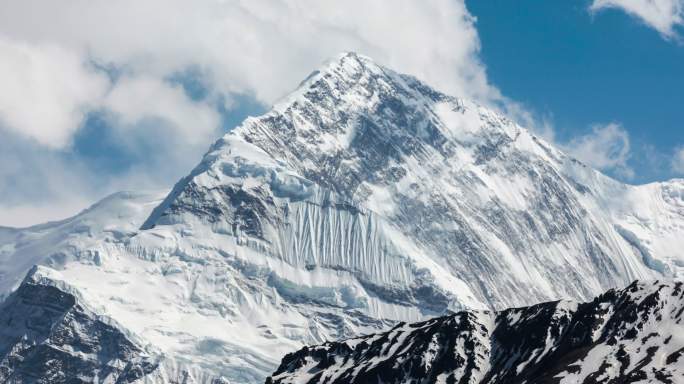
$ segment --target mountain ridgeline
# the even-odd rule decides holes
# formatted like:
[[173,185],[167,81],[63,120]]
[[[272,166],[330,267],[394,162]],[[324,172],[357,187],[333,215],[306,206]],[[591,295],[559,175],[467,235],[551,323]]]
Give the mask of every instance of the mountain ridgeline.
[[386,332],[302,349],[286,356],[277,371],[266,380],[267,384],[306,383],[350,384],[355,383],[466,383],[473,384],[496,383],[518,384],[527,383],[613,383],[654,382],[671,384],[684,382],[684,282],[635,282],[623,290],[610,290],[587,303],[556,301],[496,312],[486,311],[467,311],[414,324],[401,324]]

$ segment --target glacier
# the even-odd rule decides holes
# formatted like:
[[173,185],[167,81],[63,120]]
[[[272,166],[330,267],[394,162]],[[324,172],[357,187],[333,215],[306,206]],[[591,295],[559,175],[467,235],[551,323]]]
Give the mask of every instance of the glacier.
[[154,347],[161,359],[156,372],[141,379],[152,383],[175,379],[201,383],[222,380],[234,383],[263,381],[278,365],[282,356],[303,346],[382,331],[399,322],[411,322],[466,309],[496,310],[558,299],[588,300],[607,289],[624,286],[636,279],[681,279],[684,269],[684,179],[636,186],[620,183],[578,161],[501,114],[468,100],[446,95],[410,76],[397,73],[355,53],[345,53],[321,67],[263,116],[251,117],[213,144],[198,166],[169,191],[116,193],[71,219],[27,228],[0,228],[0,295],[10,298],[34,265],[59,271],[59,276],[78,292],[83,303],[117,322],[118,328]]

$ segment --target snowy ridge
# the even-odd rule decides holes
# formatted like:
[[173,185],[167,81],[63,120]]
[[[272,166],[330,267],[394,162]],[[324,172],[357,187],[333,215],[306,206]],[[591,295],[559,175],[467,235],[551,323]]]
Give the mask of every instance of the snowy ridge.
[[283,355],[305,346],[382,331],[401,321],[412,322],[465,309],[492,310],[562,298],[583,300],[636,279],[681,277],[683,261],[684,207],[683,180],[635,187],[621,184],[579,163],[506,118],[472,102],[439,93],[414,78],[391,71],[351,52],[323,66],[269,113],[249,119],[214,144],[198,166],[167,194],[121,193],[108,198],[72,219],[24,229],[0,229],[0,295],[9,295],[34,263],[55,268],[93,310],[116,320],[119,328],[159,350],[165,357],[148,380],[163,383],[182,376],[187,383],[249,383],[261,381],[276,368]]
[[157,191],[153,192],[119,192],[105,198],[82,212],[78,215],[68,219],[20,229],[10,228],[0,228],[0,299],[15,289],[33,266],[38,264],[61,268],[71,261],[95,265],[108,255],[106,249],[116,246],[136,232],[142,222],[167,193],[167,191]]
[[405,383],[410,382],[433,383],[589,383],[644,382],[680,383],[684,378],[684,282],[635,282],[623,290],[610,290],[590,302],[581,304],[566,301],[552,302],[497,312],[464,312],[419,323],[398,325],[388,332],[305,348],[285,356],[279,368],[266,383]]

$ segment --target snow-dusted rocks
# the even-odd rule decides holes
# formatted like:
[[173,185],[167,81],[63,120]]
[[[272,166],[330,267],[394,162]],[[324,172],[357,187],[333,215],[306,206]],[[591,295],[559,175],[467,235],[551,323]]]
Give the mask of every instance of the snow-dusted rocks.
[[25,229],[0,229],[0,294],[9,294],[34,263],[53,267],[98,313],[115,319],[120,329],[161,350],[165,358],[156,371],[161,377],[185,377],[187,382],[229,380],[233,383],[259,382],[274,370],[283,355],[308,345],[382,331],[401,321],[412,322],[463,309],[499,309],[561,298],[587,299],[611,287],[624,286],[632,280],[682,276],[684,227],[683,180],[634,187],[621,184],[579,163],[506,118],[475,103],[442,94],[413,78],[392,71],[351,52],[322,67],[265,115],[249,119],[215,143],[198,166],[166,195],[118,194],[69,220]]
[[0,383],[131,383],[151,374],[157,369],[160,357],[150,353],[133,338],[118,329],[116,323],[99,316],[83,302],[78,292],[63,281],[57,272],[43,267],[35,267],[19,287],[0,307]]
[[266,383],[327,383],[331,384],[354,383],[610,383],[642,382],[684,383],[684,282],[635,282],[623,290],[610,290],[588,303],[565,301],[551,302],[497,312],[483,311],[468,311],[419,323],[398,325],[388,332],[305,348],[284,357],[281,365]]

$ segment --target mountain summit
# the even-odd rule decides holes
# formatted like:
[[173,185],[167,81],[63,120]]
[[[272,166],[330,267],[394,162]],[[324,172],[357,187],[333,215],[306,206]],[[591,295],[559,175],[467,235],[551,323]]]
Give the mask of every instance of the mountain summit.
[[[0,256],[5,294],[19,282],[32,263],[59,269],[64,280],[81,292],[82,300],[118,321],[118,325],[163,352],[156,374],[173,380],[253,382],[265,379],[284,354],[306,345],[383,330],[400,321],[415,321],[464,309],[492,310],[561,298],[584,300],[633,280],[681,276],[684,271],[684,180],[637,186],[623,185],[583,165],[503,116],[476,103],[443,94],[412,77],[394,72],[352,52],[328,63],[305,80],[296,91],[263,116],[251,118],[216,142],[195,169],[161,201],[146,195],[119,195],[68,221],[18,231],[0,230]],[[123,213],[111,216],[112,206]]]

